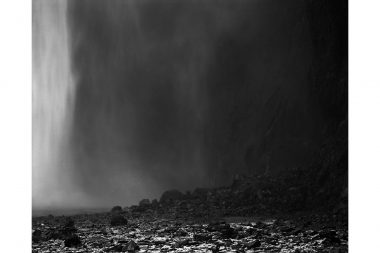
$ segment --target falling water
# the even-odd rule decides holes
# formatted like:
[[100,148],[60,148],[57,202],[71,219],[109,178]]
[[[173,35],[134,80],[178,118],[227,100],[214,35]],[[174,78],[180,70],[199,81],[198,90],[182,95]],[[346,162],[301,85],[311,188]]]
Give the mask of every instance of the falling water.
[[[32,83],[33,109],[33,161],[32,165],[33,187],[33,207],[38,208],[56,205],[62,198],[62,194],[68,192],[62,188],[68,181],[70,166],[67,158],[68,143],[72,120],[73,103],[75,94],[75,87],[73,77],[70,68],[69,45],[68,30],[66,16],[66,1],[50,1],[34,0],[33,5],[33,77]],[[73,198],[78,197],[73,194]]]

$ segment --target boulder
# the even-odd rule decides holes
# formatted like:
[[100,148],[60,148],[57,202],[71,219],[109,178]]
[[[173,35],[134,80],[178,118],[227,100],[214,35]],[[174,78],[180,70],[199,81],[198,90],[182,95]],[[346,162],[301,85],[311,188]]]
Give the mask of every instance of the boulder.
[[64,243],[65,247],[75,247],[80,245],[81,243],[81,241],[78,235],[74,234],[72,235],[71,235],[64,240]]
[[119,214],[115,215],[114,214],[111,218],[110,223],[111,226],[120,226],[127,225],[128,223],[127,219],[123,216]]
[[205,188],[196,188],[193,193],[192,195],[197,198],[199,198],[205,200],[206,200],[210,191],[209,189]]
[[165,191],[162,195],[160,199],[160,203],[169,203],[178,200],[182,200],[184,198],[184,194],[181,192],[177,190],[168,190],[170,191]]
[[42,234],[41,230],[36,229],[32,234],[32,242],[37,243],[42,239]]
[[65,222],[64,220],[64,224],[63,226],[67,228],[71,228],[74,227],[75,223],[73,219],[69,217],[70,218],[66,218]]
[[111,209],[111,213],[119,213],[123,211],[122,207],[120,206],[115,206]]
[[149,199],[143,199],[139,202],[139,206],[146,207],[150,205],[151,204]]
[[196,241],[200,241],[203,242],[208,241],[212,239],[212,235],[211,234],[201,233],[197,233],[199,234],[194,234],[193,238],[195,242]]
[[248,249],[260,247],[261,246],[261,242],[259,240],[255,239],[255,240],[245,243],[245,245]]
[[124,248],[123,246],[123,251],[131,252],[135,252],[139,250],[140,248],[132,239]]
[[158,207],[158,203],[157,199],[153,199],[151,203],[151,204],[153,208]]

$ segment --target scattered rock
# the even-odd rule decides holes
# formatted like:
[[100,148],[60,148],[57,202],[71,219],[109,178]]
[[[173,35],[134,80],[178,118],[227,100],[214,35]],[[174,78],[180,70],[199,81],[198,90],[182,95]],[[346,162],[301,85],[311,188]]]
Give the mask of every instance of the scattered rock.
[[[100,214],[94,214],[99,223],[95,226],[91,223],[86,222],[89,216],[83,215],[75,218],[77,233],[62,234],[64,225],[52,227],[39,223],[33,223],[33,236],[37,237],[41,235],[44,239],[32,244],[33,252],[63,252],[62,244],[67,247],[76,247],[75,252],[197,252],[276,252],[282,251],[287,252],[347,252],[347,230],[326,228],[322,229],[308,229],[298,233],[293,232],[303,228],[304,220],[297,221],[289,219],[272,223],[238,222],[227,221],[209,222],[207,226],[200,222],[196,222],[189,217],[190,220],[185,220],[173,218],[163,218],[158,214],[153,216],[150,210],[142,211],[135,217],[129,217],[129,226],[110,227],[109,219],[117,214],[108,213]],[[43,237],[50,231],[59,235],[53,240],[47,240]],[[281,227],[292,228],[288,234],[281,231]],[[63,224],[62,219],[58,224]]]
[[[167,191],[161,197],[160,201],[144,199],[137,205],[128,207],[123,211],[120,206],[112,208],[111,212],[87,215],[73,216],[69,219],[61,216],[33,218],[32,248],[34,252],[62,252],[62,243],[68,247],[78,247],[77,252],[135,252],[140,250],[146,252],[281,252],[327,252],[347,252],[347,230],[346,223],[339,223],[339,226],[331,220],[332,216],[327,215],[312,215],[308,214],[303,218],[297,214],[287,217],[285,204],[294,201],[287,195],[291,190],[295,194],[303,188],[298,186],[292,181],[286,183],[267,177],[254,178],[249,180],[244,177],[238,177],[234,182],[234,186],[211,189],[200,188],[184,194],[177,190]],[[276,215],[276,211],[285,214],[284,216]],[[253,216],[261,219],[245,219]],[[278,218],[272,222],[266,218]],[[260,200],[256,195],[260,191]]]

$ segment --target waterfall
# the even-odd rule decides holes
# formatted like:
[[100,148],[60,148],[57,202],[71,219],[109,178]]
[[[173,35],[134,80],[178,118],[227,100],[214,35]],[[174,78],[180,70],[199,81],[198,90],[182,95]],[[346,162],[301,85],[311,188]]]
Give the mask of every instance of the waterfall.
[[33,187],[32,191],[33,199],[33,207],[47,207],[59,203],[63,189],[64,182],[68,180],[70,163],[70,159],[66,159],[68,155],[69,138],[72,120],[75,86],[70,66],[69,34],[66,15],[67,1],[47,1],[33,0],[33,17],[32,24],[33,34],[32,47],[33,51],[32,88],[33,123],[32,166]]

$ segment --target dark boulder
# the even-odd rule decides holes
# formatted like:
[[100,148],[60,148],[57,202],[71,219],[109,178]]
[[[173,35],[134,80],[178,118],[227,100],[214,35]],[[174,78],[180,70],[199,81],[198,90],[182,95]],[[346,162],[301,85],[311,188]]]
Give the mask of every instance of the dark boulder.
[[327,246],[330,246],[336,244],[340,244],[341,240],[339,239],[338,235],[335,230],[323,230],[325,231],[320,231],[318,237],[323,240],[322,243]]
[[118,214],[117,215],[113,215],[111,218],[110,223],[111,226],[120,226],[127,225],[128,223],[127,219],[123,216]]
[[70,235],[77,232],[77,228],[75,227],[75,223],[73,219],[72,218],[68,218],[64,220],[63,226],[62,226],[58,229],[60,233],[66,235],[64,236]]
[[115,206],[111,209],[111,213],[119,213],[123,211],[121,206]]
[[223,238],[236,238],[236,237],[238,234],[238,232],[232,228],[229,224],[223,223],[212,223],[214,224],[209,224],[207,228],[208,231],[213,232],[215,231],[220,233]]
[[80,245],[81,243],[81,241],[78,235],[74,234],[70,236],[65,239],[64,242],[65,247],[75,247]]
[[158,203],[157,199],[153,199],[151,203],[152,207],[154,208],[158,207],[159,203]]
[[196,188],[193,193],[192,195],[197,198],[199,198],[205,200],[207,199],[208,195],[210,192],[210,190],[206,188]]
[[131,252],[135,252],[139,250],[140,248],[132,239],[127,245],[123,247],[123,251]]
[[139,202],[139,206],[144,207],[146,207],[150,205],[151,204],[149,199],[143,199]]
[[200,242],[208,241],[212,239],[212,235],[210,234],[204,234],[198,233],[200,234],[194,234],[193,238],[195,242],[196,241],[202,241]]
[[261,242],[259,240],[255,239],[255,240],[245,243],[245,245],[248,249],[260,247],[261,246]]
[[175,246],[175,248],[181,248],[185,246],[189,245],[189,241],[191,240],[188,239],[181,239],[183,240],[176,241]]
[[56,239],[65,240],[68,238],[72,237],[77,231],[77,229],[74,225],[74,221],[70,218],[63,220],[63,225],[59,226],[60,227],[50,228],[46,233],[46,239],[49,240],[51,239],[56,240]]
[[107,249],[106,252],[123,252],[123,250],[124,246],[120,244],[116,244],[118,245],[115,245]]
[[64,224],[63,226],[67,228],[71,228],[74,227],[75,223],[73,219],[71,218],[66,218],[65,222],[64,220]]
[[42,234],[41,230],[36,229],[32,234],[32,242],[37,243],[42,239]]
[[162,195],[160,199],[160,203],[169,203],[177,200],[181,200],[184,199],[184,194],[181,192],[177,190],[168,190],[170,191],[165,191]]

